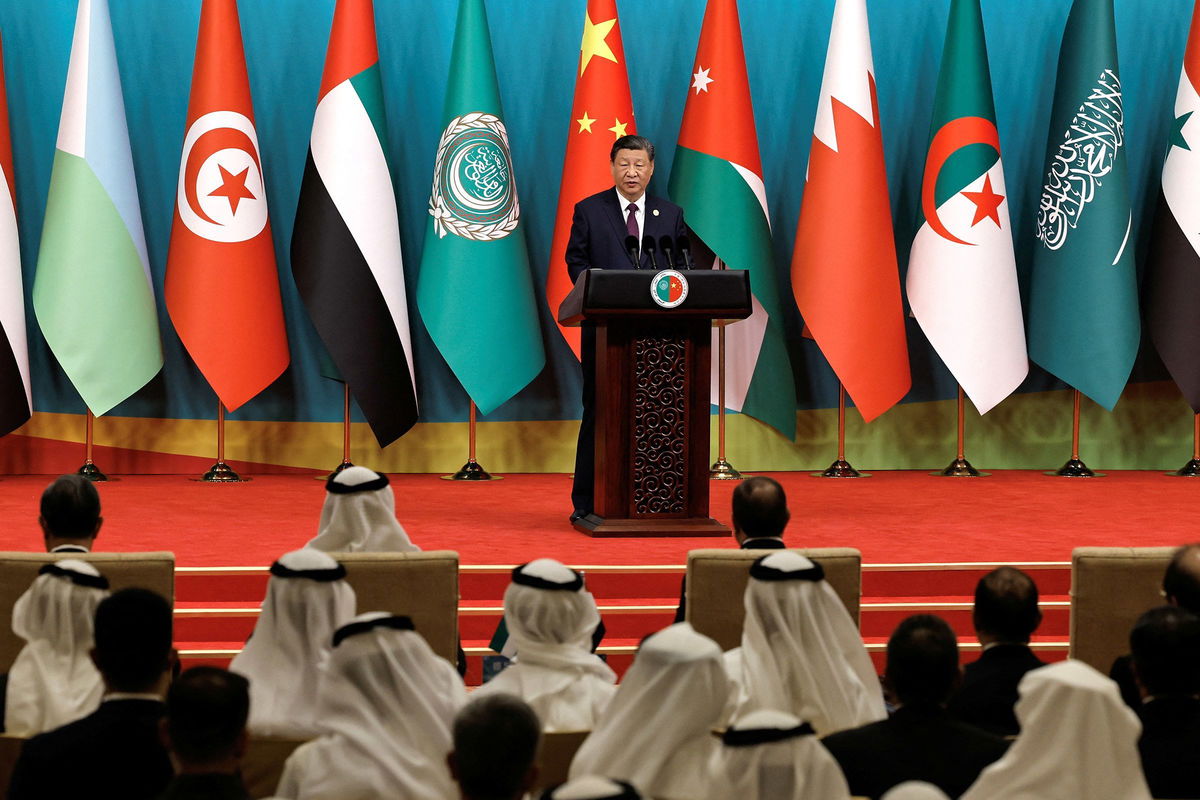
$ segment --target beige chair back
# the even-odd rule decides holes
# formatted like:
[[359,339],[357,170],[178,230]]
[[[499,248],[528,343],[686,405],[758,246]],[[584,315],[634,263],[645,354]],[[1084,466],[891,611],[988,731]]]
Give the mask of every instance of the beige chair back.
[[121,553],[109,552],[87,553],[58,553],[0,552],[0,672],[7,672],[25,642],[11,631],[12,610],[16,601],[29,587],[43,565],[54,561],[72,558],[91,562],[107,578],[113,591],[130,587],[140,587],[150,589],[160,594],[173,604],[174,596],[174,554],[170,552],[143,552]]
[[307,740],[297,738],[253,735],[249,739],[246,753],[242,762],[241,773],[248,795],[255,800],[272,797],[275,793],[286,761],[293,751]]
[[539,770],[536,783],[530,795],[537,797],[543,790],[567,781],[571,762],[582,743],[591,731],[570,731],[562,732],[544,733],[537,760]]
[[428,551],[407,553],[331,553],[345,567],[348,581],[355,591],[358,612],[383,611],[410,617],[419,633],[424,637],[434,651],[452,664],[456,663],[458,643],[458,553],[451,551]]
[[1116,657],[1129,653],[1129,633],[1136,619],[1146,610],[1167,603],[1161,591],[1163,575],[1176,547],[1081,547],[1073,551],[1072,564],[1070,626],[1070,657],[1081,660],[1107,675]]
[[[697,631],[713,638],[725,651],[740,646],[745,613],[743,600],[751,563],[771,551],[758,550],[701,549],[690,551],[688,556],[686,590],[686,618]],[[856,625],[859,621],[859,607],[861,591],[861,552],[852,548],[815,548],[793,550],[821,563],[826,579],[846,607]]]

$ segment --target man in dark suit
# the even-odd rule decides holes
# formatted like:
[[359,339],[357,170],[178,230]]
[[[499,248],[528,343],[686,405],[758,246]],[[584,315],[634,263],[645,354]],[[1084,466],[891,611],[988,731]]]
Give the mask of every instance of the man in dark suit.
[[1139,748],[1143,769],[1151,794],[1157,798],[1200,798],[1200,651],[1200,617],[1182,608],[1165,606],[1148,611],[1139,618],[1130,634],[1133,671],[1143,699],[1138,711],[1143,727]]
[[541,724],[534,710],[523,700],[511,694],[496,693],[472,700],[457,713],[453,725],[453,750],[447,755],[447,765],[460,790],[461,800],[517,800],[527,797],[538,776],[536,758],[542,736]]
[[45,489],[41,497],[38,521],[43,533],[46,552],[90,552],[103,522],[99,495],[92,481],[77,474],[61,475]]
[[26,741],[14,768],[8,795],[9,800],[77,800],[81,798],[120,798],[124,800],[152,800],[164,790],[172,776],[172,767],[158,731],[165,709],[162,697],[170,675],[172,644],[171,606],[162,597],[146,589],[130,588],[115,593],[98,604],[95,618],[93,659],[104,680],[106,692],[99,708],[87,717]]
[[889,638],[884,687],[893,703],[900,706],[888,719],[825,737],[822,742],[843,769],[851,795],[878,798],[897,784],[911,780],[926,781],[937,786],[951,798],[958,798],[976,779],[981,771],[1005,753],[1008,744],[1001,738],[951,718],[944,706],[959,677],[958,650],[954,633],[941,618],[919,614],[905,619]]
[[[585,198],[575,205],[565,257],[569,275],[574,282],[585,269],[652,269],[651,255],[639,248],[633,255],[626,248],[626,239],[632,235],[639,243],[648,236],[657,243],[664,234],[677,241],[687,237],[682,208],[668,201],[647,194],[647,188],[654,171],[654,145],[644,137],[628,135],[618,138],[610,150],[610,161],[614,187]],[[581,336],[581,362],[583,377],[583,410],[578,442],[572,497],[574,522],[594,510],[595,330],[591,324],[584,323]],[[671,268],[660,256],[658,268]]]
[[1035,583],[1027,574],[1016,568],[1005,566],[988,573],[977,583],[973,613],[973,623],[983,650],[979,659],[965,666],[962,683],[950,700],[948,710],[955,718],[1001,736],[1009,736],[1019,734],[1019,726],[1013,710],[1018,697],[1018,684],[1026,672],[1044,665],[1028,646],[1031,636],[1041,622],[1042,615],[1038,606],[1038,591]]
[[249,681],[241,675],[211,666],[198,666],[183,672],[172,684],[167,694],[166,717],[161,723],[161,733],[176,765],[176,776],[158,800],[250,800],[240,774],[240,767],[247,748],[248,736],[246,726],[249,709]]

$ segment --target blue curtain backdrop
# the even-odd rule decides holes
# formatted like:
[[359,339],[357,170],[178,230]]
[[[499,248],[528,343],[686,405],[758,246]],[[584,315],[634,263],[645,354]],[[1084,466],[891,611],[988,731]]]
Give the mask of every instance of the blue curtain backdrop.
[[[320,376],[322,347],[297,295],[288,263],[289,240],[335,0],[239,0],[293,362],[283,377],[235,415],[240,419],[333,421],[341,418],[341,386]],[[151,384],[111,413],[123,416],[211,418],[216,399],[180,344],[162,304],[162,286],[201,0],[109,0],[166,356],[165,370]],[[435,422],[465,420],[468,400],[423,330],[412,301],[426,224],[426,208],[457,5],[456,0],[376,0],[376,18],[412,316],[422,419]],[[486,0],[535,282],[542,296],[586,0]],[[0,0],[0,19],[12,130],[36,411],[83,412],[83,405],[44,345],[29,302],[76,10],[76,0]],[[834,0],[742,0],[740,10],[770,206],[781,292],[791,298],[788,271]],[[1070,0],[982,0],[1020,270],[1028,270],[1057,56]],[[949,0],[868,0],[900,270],[917,227],[920,183]],[[1191,10],[1189,0],[1115,0],[1139,256],[1144,254]],[[659,146],[654,191],[664,194],[704,9],[704,0],[620,0],[619,9],[638,128]],[[543,375],[488,419],[570,419],[578,416],[579,370],[543,307],[540,316],[549,361]],[[802,409],[836,405],[836,380],[813,343],[799,337],[801,321],[792,306],[787,327]],[[956,389],[949,374],[909,319],[913,380],[909,401],[950,398]],[[1163,379],[1166,372],[1144,342],[1133,380]],[[1059,385],[1036,368],[1022,390],[1039,390]],[[463,336],[487,336],[464,318]],[[213,335],[222,335],[220,309],[213,309]]]

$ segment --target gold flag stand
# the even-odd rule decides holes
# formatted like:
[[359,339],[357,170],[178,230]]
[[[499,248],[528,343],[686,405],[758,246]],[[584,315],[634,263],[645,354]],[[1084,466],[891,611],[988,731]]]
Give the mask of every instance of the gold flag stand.
[[734,468],[726,458],[726,408],[725,404],[726,394],[725,345],[726,334],[724,320],[718,324],[718,460],[711,465],[709,474],[710,480],[741,480],[744,476]]
[[89,408],[86,413],[85,456],[84,464],[77,470],[78,474],[93,482],[105,482],[110,479],[96,466],[93,460],[93,436],[94,416]]
[[501,480],[503,476],[494,476],[487,472],[476,460],[476,405],[471,401],[469,411],[469,445],[468,460],[454,475],[441,476],[443,480],[464,481],[478,481]]
[[1192,459],[1183,467],[1176,471],[1166,473],[1167,475],[1181,477],[1200,477],[1200,414],[1194,414],[1193,449]]
[[203,482],[218,483],[228,483],[243,482],[250,479],[240,477],[224,460],[225,432],[225,408],[222,402],[218,401],[217,430],[217,453],[216,462],[199,480]]
[[343,382],[344,389],[343,418],[343,453],[341,463],[326,476],[316,476],[317,480],[326,481],[334,477],[347,468],[355,465],[350,460],[351,446],[351,395],[348,383]]
[[950,477],[986,477],[991,473],[982,472],[972,466],[965,458],[965,392],[959,384],[957,400],[957,454],[955,459],[943,470],[931,473],[930,475]]
[[1080,426],[1081,392],[1076,388],[1073,392],[1072,450],[1072,456],[1058,471],[1045,471],[1046,475],[1062,477],[1081,478],[1104,477],[1105,473],[1097,473],[1088,468],[1079,458],[1080,440],[1079,434]]
[[837,478],[851,478],[870,477],[869,473],[860,472],[847,462],[845,456],[845,436],[846,394],[844,385],[839,382],[838,427],[838,453],[837,458],[824,472],[812,473],[812,477]]

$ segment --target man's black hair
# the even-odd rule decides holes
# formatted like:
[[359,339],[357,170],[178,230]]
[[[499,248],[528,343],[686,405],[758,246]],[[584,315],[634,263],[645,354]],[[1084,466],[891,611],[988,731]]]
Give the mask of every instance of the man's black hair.
[[1192,695],[1200,692],[1200,617],[1183,607],[1163,606],[1146,612],[1137,620],[1130,633],[1130,643],[1134,666],[1140,682],[1149,695]]
[[754,476],[743,481],[734,489],[732,500],[732,513],[734,526],[749,538],[768,537],[781,537],[790,518],[786,495],[782,486],[774,479],[764,476]]
[[959,664],[957,641],[954,633],[943,619],[930,615],[914,615],[903,620],[891,635],[887,645],[886,677],[897,699],[904,706],[934,706],[944,704],[958,680]]
[[1200,548],[1200,544],[1187,544],[1176,550],[1166,570],[1163,580],[1163,592],[1173,603],[1200,615],[1200,559],[1196,556]]
[[184,671],[172,684],[166,697],[168,730],[172,749],[182,762],[201,765],[233,757],[238,739],[245,728],[249,711],[249,681],[243,676],[213,666],[198,666]]
[[649,161],[654,162],[655,150],[653,143],[648,139],[644,137],[636,135],[625,135],[615,140],[610,150],[610,163],[615,161],[617,153],[621,150],[641,150],[646,152]]
[[1041,621],[1041,613],[1038,606],[1039,596],[1036,584],[1027,574],[1013,567],[1003,566],[992,571],[980,579],[976,587],[973,614],[974,627],[977,631],[997,637],[1000,641],[1027,643]]
[[99,495],[92,481],[80,475],[71,474],[60,476],[45,489],[40,499],[40,513],[49,534],[57,537],[74,539],[89,538],[94,534],[100,516],[101,508]]
[[511,800],[521,792],[525,778],[534,762],[541,736],[540,720],[530,706],[518,697],[503,693],[496,693],[472,700],[458,712],[453,725],[454,756],[458,780],[464,797],[474,800]]
[[126,588],[104,599],[97,607],[94,626],[95,656],[98,668],[112,690],[124,692],[145,692],[151,690],[169,664],[172,645],[172,610],[167,601],[155,592],[140,588]]

